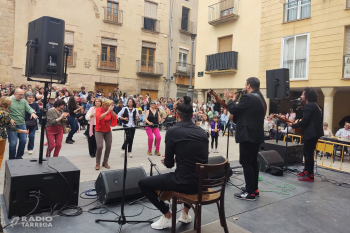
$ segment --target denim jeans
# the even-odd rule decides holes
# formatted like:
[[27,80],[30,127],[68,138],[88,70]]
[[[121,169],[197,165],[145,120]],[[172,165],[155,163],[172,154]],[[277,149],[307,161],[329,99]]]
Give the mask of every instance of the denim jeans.
[[[17,133],[7,128],[8,137],[9,147],[9,159],[22,159],[22,155],[23,156],[26,143],[26,134],[22,133]],[[16,125],[16,128],[19,129],[26,130],[26,126],[25,124],[23,125]],[[19,138],[19,143],[17,152],[16,154],[17,141]]]
[[27,147],[28,151],[33,150],[34,147],[35,133],[37,129],[37,127],[33,128],[35,129],[31,129],[30,128],[28,137],[29,139]]
[[79,127],[77,122],[74,116],[67,116],[67,119],[69,124],[71,128],[71,129],[68,134],[67,139],[68,140],[72,140],[74,134],[78,131],[78,127]]

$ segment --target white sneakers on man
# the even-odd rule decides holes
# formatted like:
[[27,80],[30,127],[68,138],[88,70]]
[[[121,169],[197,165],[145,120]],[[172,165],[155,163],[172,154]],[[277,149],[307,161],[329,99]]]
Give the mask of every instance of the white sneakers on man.
[[183,210],[182,209],[179,219],[177,220],[177,224],[178,222],[187,223],[191,223],[192,221],[192,217]]
[[171,227],[172,223],[172,218],[168,219],[169,218],[166,218],[163,214],[158,221],[157,221],[150,225],[154,229],[160,230],[162,229]]

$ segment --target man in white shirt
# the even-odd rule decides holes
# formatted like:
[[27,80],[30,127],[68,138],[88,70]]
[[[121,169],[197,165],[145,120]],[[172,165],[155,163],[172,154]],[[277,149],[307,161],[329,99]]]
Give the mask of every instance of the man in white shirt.
[[344,128],[339,129],[336,134],[335,136],[338,137],[345,138],[349,138],[350,136],[350,123],[348,123],[346,122],[344,126]]
[[204,101],[202,101],[202,105],[201,103],[200,107],[203,107],[206,112],[206,110],[207,107],[204,103]]

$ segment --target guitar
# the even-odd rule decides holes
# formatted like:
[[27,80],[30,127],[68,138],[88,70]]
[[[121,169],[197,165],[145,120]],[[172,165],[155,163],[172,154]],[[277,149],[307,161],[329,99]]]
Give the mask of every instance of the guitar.
[[[292,121],[281,117],[280,115],[275,114],[274,113],[273,118],[276,118],[288,124],[290,123],[293,124],[297,123],[298,120],[295,122]],[[300,127],[296,128],[294,128],[292,129],[295,135],[296,134],[302,136],[302,128]]]
[[[220,105],[228,111],[229,111],[228,106],[225,102],[222,101],[218,95],[214,90],[210,89],[209,94],[216,99],[216,101],[220,103]],[[234,123],[236,124],[237,120],[237,118],[231,114],[230,116],[230,120]],[[232,115],[232,120],[231,118]]]

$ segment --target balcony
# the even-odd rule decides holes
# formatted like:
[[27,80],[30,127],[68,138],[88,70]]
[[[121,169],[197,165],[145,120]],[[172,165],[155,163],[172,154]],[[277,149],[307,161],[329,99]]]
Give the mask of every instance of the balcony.
[[180,21],[180,32],[190,35],[194,33],[194,23],[186,19],[181,18]]
[[[180,62],[176,62],[176,73],[173,75],[180,76],[190,76],[190,74],[191,64]],[[194,78],[195,74],[195,65],[193,65],[193,70],[192,75]]]
[[151,76],[158,77],[162,76],[164,72],[163,69],[163,63],[150,61],[144,60],[137,60],[137,75],[144,76]]
[[233,21],[238,19],[239,18],[238,11],[238,0],[225,0],[209,6],[208,9],[208,23],[211,25],[216,25],[229,21]]
[[159,33],[160,31],[160,21],[155,19],[144,17],[142,17],[142,30],[151,31],[149,32]]
[[103,71],[107,71],[118,72],[120,69],[120,58],[115,56],[108,56],[104,54],[100,55],[97,55],[97,69]]
[[211,74],[230,73],[235,73],[237,72],[237,68],[238,52],[232,51],[228,51],[230,52],[226,52],[209,55],[206,56],[206,74]]
[[113,24],[122,25],[123,21],[123,11],[108,7],[104,7],[104,22]]
[[284,4],[284,10],[283,21],[284,23],[294,21],[303,19],[308,18],[310,18],[311,4],[311,0],[291,0],[285,3]]

